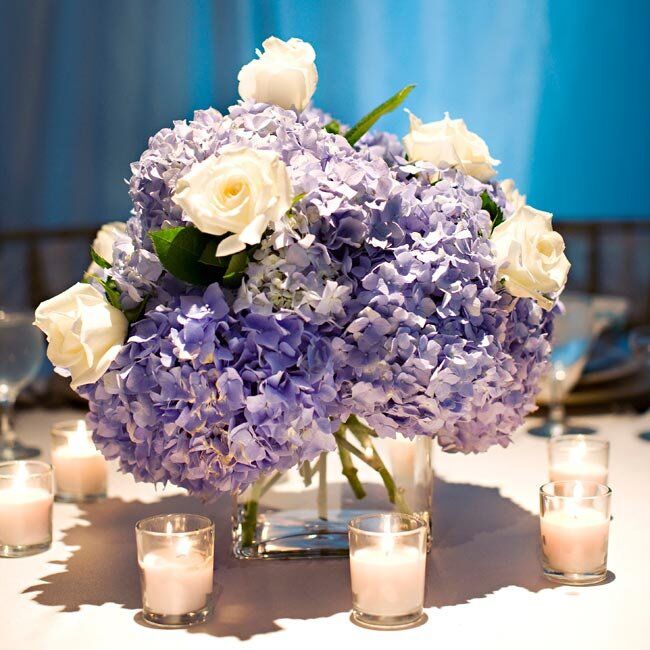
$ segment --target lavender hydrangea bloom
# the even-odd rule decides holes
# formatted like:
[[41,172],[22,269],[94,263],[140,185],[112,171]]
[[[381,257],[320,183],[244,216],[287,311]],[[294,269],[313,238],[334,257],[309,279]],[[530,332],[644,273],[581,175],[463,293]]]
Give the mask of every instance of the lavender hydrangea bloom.
[[115,242],[113,250],[113,263],[111,274],[117,281],[122,293],[121,297],[123,306],[128,309],[134,308],[148,296],[159,293],[157,283],[163,273],[163,268],[155,253],[140,246],[135,246],[130,238],[125,241]]
[[175,298],[169,306],[159,305],[135,324],[121,353],[99,382],[81,387],[79,392],[88,399],[95,443],[107,458],[119,458],[122,471],[131,472],[138,481],[171,482],[209,500],[222,491],[231,491],[250,484],[266,471],[287,469],[332,449],[332,429],[338,426],[335,418],[336,388],[333,380],[332,357],[329,342],[317,336],[300,318],[289,315],[270,318],[251,313],[244,314],[238,323],[230,314],[230,308],[219,285],[211,285],[204,294],[193,293]]
[[398,165],[405,162],[405,151],[399,138],[393,134],[384,131],[376,130],[365,134],[356,145],[360,152],[370,159],[374,159],[378,158],[383,160],[390,166]]
[[532,410],[535,384],[549,350],[547,339],[548,319],[531,300],[510,309],[511,297],[495,292],[496,269],[488,237],[491,227],[489,216],[481,207],[480,193],[486,191],[505,207],[504,198],[497,189],[453,170],[434,170],[439,182],[431,185],[427,172],[405,182],[386,204],[380,219],[375,223],[358,266],[353,266],[350,273],[359,277],[359,289],[350,308],[357,316],[335,342],[340,396],[347,409],[363,418],[381,435],[392,436],[396,430],[409,437],[417,435],[437,435],[440,445],[448,451],[479,452],[496,443],[505,446],[526,412]]
[[[395,135],[391,133],[379,130],[373,130],[363,135],[361,139],[356,143],[355,148],[361,152],[370,159],[378,158],[383,160],[390,166],[397,165],[405,163],[405,151],[399,138]],[[310,107],[304,112],[309,115],[315,117],[320,125],[324,127],[333,120],[333,116],[316,107]],[[347,124],[339,123],[340,134],[345,134],[350,128]]]
[[[453,169],[438,169],[427,163],[408,163],[397,137],[380,132],[366,134],[355,148],[321,128],[327,116],[313,108],[300,113],[246,101],[230,108],[225,116],[213,110],[198,111],[191,122],[178,122],[154,136],[133,171],[129,191],[135,207],[127,228],[129,240],[115,247],[113,273],[127,308],[148,297],[146,316],[134,324],[120,355],[99,382],[79,388],[90,404],[90,420],[98,447],[139,480],[172,482],[208,499],[219,492],[243,489],[265,473],[283,470],[335,448],[334,431],[353,412],[382,435],[432,436],[448,451],[479,452],[494,444],[508,445],[512,433],[532,407],[535,389],[549,351],[548,340],[553,313],[544,312],[530,299],[514,299],[498,286],[490,235],[491,218],[482,207],[481,194],[486,191],[508,216],[504,194],[497,183],[484,184]],[[305,196],[268,231],[249,262],[244,280],[238,290],[193,287],[172,277],[160,264],[148,234],[152,230],[186,224],[182,211],[171,199],[178,179],[193,166],[232,144],[276,151],[288,168],[294,192]]]

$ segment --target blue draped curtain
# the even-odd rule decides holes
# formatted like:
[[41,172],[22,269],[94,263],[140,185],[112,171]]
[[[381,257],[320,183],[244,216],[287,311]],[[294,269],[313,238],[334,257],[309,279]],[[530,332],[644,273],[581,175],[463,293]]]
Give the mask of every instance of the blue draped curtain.
[[[2,130],[0,189],[2,228],[79,226],[126,218],[130,206],[123,180],[153,132],[209,104],[222,109],[237,100],[236,73],[267,35],[302,37],[315,45],[320,79],[315,103],[346,122],[352,122],[401,87],[414,81],[418,86],[407,102],[410,109],[426,120],[439,119],[445,110],[462,118],[489,143],[492,155],[502,160],[501,177],[514,176],[532,204],[568,219],[650,216],[650,193],[645,189],[650,168],[650,130],[647,123],[650,3],[640,1],[570,0],[110,0],[3,0],[0,4],[0,123]],[[380,124],[403,135],[408,119],[400,110]]]

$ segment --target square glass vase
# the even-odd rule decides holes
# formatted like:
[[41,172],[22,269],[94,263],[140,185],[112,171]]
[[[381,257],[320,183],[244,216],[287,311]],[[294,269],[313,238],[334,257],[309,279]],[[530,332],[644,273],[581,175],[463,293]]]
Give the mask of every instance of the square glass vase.
[[431,439],[421,436],[413,440],[401,439],[373,439],[374,452],[385,469],[382,473],[357,458],[353,458],[354,480],[350,482],[344,473],[340,452],[335,451],[322,454],[315,462],[264,477],[244,492],[233,497],[232,546],[234,556],[240,559],[289,559],[331,557],[345,557],[349,555],[348,524],[350,520],[364,514],[382,512],[405,512],[419,517],[427,524],[429,545],[431,536],[433,477]]

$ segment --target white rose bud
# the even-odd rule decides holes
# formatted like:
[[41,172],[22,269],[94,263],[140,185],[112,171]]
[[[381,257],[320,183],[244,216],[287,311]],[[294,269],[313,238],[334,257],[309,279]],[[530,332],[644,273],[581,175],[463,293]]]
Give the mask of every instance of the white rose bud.
[[504,179],[500,184],[510,208],[514,213],[520,208],[526,206],[526,195],[520,193],[516,187],[513,179]]
[[245,246],[259,243],[268,225],[276,220],[290,208],[292,197],[291,185],[286,166],[279,158],[277,152],[242,148],[226,148],[222,152],[194,165],[177,183],[172,200],[183,209],[185,215],[200,231],[215,235],[235,233],[219,242],[216,256],[227,256],[242,250]]
[[300,112],[307,106],[316,89],[318,78],[314,49],[310,44],[294,37],[285,42],[273,36],[263,42],[264,54],[257,50],[258,58],[243,66],[238,75],[240,96],[245,100],[251,99],[258,102],[274,104],[286,109],[294,108]]
[[35,325],[45,333],[48,341],[47,356],[55,366],[58,373],[72,378],[71,385],[74,389],[81,385],[96,382],[106,371],[119,352],[125,339],[128,326],[127,320],[122,312],[108,303],[103,294],[89,284],[77,283],[66,291],[40,304],[35,313]]
[[[98,232],[93,242],[92,247],[97,254],[108,262],[112,264],[113,260],[113,244],[118,240],[126,237],[126,223],[122,222],[111,222],[102,226]],[[88,268],[87,273],[93,275],[101,275],[102,269],[93,261]]]
[[450,119],[449,114],[445,113],[444,119],[439,121],[425,124],[417,117],[409,112],[410,124],[410,133],[403,138],[404,146],[410,160],[415,161],[422,160],[440,166],[444,163],[453,166],[457,166],[465,173],[483,182],[490,180],[496,173],[494,167],[501,162],[490,157],[488,148],[484,140],[469,130],[462,119]]
[[564,252],[565,247],[563,239],[559,233],[553,231],[551,222],[552,214],[523,205],[513,215],[494,229],[491,238],[495,251],[499,275],[499,279],[503,279],[507,290],[514,296],[534,298],[543,308],[549,309],[553,303],[546,295],[556,296],[562,291],[566,283],[570,264]]

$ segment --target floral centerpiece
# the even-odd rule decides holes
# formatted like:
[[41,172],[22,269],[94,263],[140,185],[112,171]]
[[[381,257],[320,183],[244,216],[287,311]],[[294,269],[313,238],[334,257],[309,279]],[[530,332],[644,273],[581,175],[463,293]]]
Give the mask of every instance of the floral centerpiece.
[[133,168],[128,190],[134,207],[126,226],[112,224],[100,232],[92,251],[93,263],[82,282],[38,306],[35,323],[47,334],[49,359],[88,403],[96,447],[139,481],[175,484],[206,500],[225,492],[238,494],[294,467],[308,468],[311,477],[324,453],[338,451],[344,473],[357,496],[364,494],[356,467],[364,464],[377,471],[394,503],[400,493],[373,443],[387,437],[435,439],[445,452],[483,452],[493,445],[507,446],[525,414],[534,409],[534,396],[549,353],[549,336],[557,298],[564,286],[569,268],[561,236],[552,230],[551,215],[528,206],[511,181],[495,182],[497,164],[484,141],[457,118],[425,124],[410,114],[410,130],[402,142],[391,134],[370,130],[381,116],[401,104],[413,88],[408,86],[349,129],[309,104],[318,79],[313,47],[299,40],[267,39],[259,56],[239,73],[241,101],[224,114],[209,108],[158,132]]

